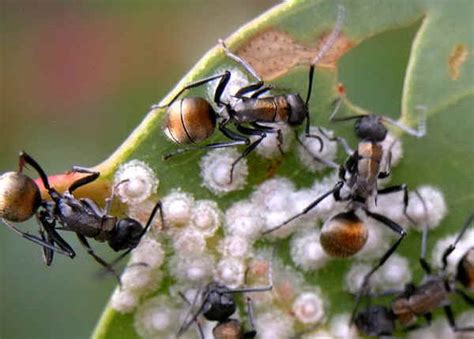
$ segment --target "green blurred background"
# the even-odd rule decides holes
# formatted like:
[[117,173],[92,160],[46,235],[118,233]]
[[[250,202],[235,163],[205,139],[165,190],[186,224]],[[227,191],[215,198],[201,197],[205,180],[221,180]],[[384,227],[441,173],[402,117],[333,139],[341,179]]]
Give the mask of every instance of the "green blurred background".
[[[0,172],[17,169],[17,151],[24,149],[34,156],[49,174],[63,172],[75,164],[93,166],[105,159],[127,136],[145,115],[150,105],[158,101],[220,37],[225,37],[242,25],[275,4],[276,0],[126,1],[78,1],[74,2],[46,1],[2,1],[0,16],[1,65],[0,126],[2,139],[0,143]],[[82,249],[75,238],[66,236],[77,251],[77,257],[73,260],[58,255],[50,268],[43,265],[40,248],[16,236],[3,225],[0,229],[0,338],[85,338],[89,336],[116,282],[112,277],[100,279],[95,276],[99,267]],[[94,243],[95,248],[108,259],[116,256],[106,250],[106,245]],[[34,222],[22,225],[26,229],[35,230]]]

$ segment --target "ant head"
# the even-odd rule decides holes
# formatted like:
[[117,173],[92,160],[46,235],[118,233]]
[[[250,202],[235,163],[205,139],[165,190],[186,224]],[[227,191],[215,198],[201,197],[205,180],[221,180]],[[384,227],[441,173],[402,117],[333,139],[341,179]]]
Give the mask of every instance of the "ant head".
[[355,126],[355,130],[356,134],[359,139],[374,142],[382,142],[385,138],[387,134],[387,128],[383,125],[381,117],[372,114],[361,117],[356,120]]
[[305,103],[299,94],[286,94],[286,99],[289,105],[290,111],[288,119],[288,123],[291,125],[300,125],[306,118],[308,114],[308,109]]
[[371,336],[391,335],[394,331],[395,328],[394,317],[393,313],[387,308],[383,306],[379,305],[373,305],[364,310],[357,314],[355,319],[355,323],[359,331],[366,335]]
[[181,144],[197,143],[206,139],[213,134],[215,128],[217,115],[212,106],[205,99],[198,97],[188,97],[183,99],[175,101],[168,109],[167,114],[167,119],[165,129],[165,134],[176,143]]
[[113,250],[118,251],[126,249],[135,248],[138,244],[143,234],[143,228],[141,224],[136,220],[129,218],[124,218],[119,220],[116,224],[113,234],[110,240],[108,241],[109,245]]
[[210,283],[207,288],[203,295],[207,296],[204,301],[203,314],[206,319],[212,321],[217,321],[221,322],[226,320],[236,311],[236,307],[235,300],[232,294],[228,293],[229,289],[223,285],[216,283]]
[[40,191],[34,180],[26,175],[19,172],[7,172],[0,176],[0,218],[13,222],[22,222],[27,220],[35,214],[42,202]]

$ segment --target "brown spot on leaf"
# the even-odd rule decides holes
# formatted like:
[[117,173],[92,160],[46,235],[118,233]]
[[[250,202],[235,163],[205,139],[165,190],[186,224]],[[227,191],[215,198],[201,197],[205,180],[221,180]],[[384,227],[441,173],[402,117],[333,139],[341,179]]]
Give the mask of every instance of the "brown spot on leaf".
[[449,76],[450,76],[452,80],[458,80],[460,76],[460,69],[462,65],[466,60],[468,55],[468,51],[466,47],[461,44],[459,44],[454,46],[452,50],[448,59],[448,66]]
[[[249,63],[264,80],[271,80],[283,75],[295,66],[300,65],[309,64],[323,45],[330,32],[326,32],[320,35],[316,42],[308,46],[295,41],[289,34],[274,29],[270,29],[256,35],[240,48],[237,53]],[[318,67],[334,68],[339,58],[354,46],[354,43],[341,33],[332,47],[320,61]]]

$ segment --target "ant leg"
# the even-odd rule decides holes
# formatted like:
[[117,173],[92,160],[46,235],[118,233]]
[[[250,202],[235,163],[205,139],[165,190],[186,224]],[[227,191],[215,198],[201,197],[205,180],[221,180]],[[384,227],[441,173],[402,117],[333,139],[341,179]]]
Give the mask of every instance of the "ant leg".
[[254,321],[254,315],[251,298],[247,296],[246,300],[247,308],[247,312],[250,326],[250,330],[245,332],[244,334],[244,338],[255,338],[257,334],[257,333]]
[[49,184],[48,178],[46,174],[40,165],[30,156],[25,152],[21,151],[19,155],[19,172],[22,172],[24,168],[26,165],[30,165],[36,170],[40,177],[44,186],[48,192],[52,190]]
[[339,143],[344,149],[344,150],[348,156],[351,156],[354,152],[348,144],[348,143],[344,138],[337,136],[331,136],[326,133],[321,127],[318,127],[319,132],[326,138],[331,141],[335,141]]
[[223,122],[218,127],[222,134],[233,141],[208,144],[203,146],[187,147],[178,149],[173,152],[167,154],[163,156],[163,159],[166,160],[172,157],[185,152],[193,150],[204,149],[212,149],[230,147],[241,145],[246,145],[250,144],[250,140],[247,137],[234,132],[226,127],[225,126],[227,122]]
[[261,143],[263,139],[267,136],[265,132],[261,132],[260,137],[260,138],[250,144],[232,164],[231,167],[230,173],[229,184],[232,183],[234,169],[238,162],[247,156]]
[[[47,266],[50,266],[53,260],[54,256],[54,251],[47,247],[42,247],[43,256],[43,260]],[[54,246],[54,243],[49,234],[46,234],[44,230],[40,227],[39,232],[40,236],[43,241],[48,243]]]
[[259,136],[259,139],[251,143],[233,163],[231,168],[230,175],[230,179],[229,183],[233,182],[232,181],[234,168],[238,162],[252,152],[263,140],[263,139],[267,137],[267,133],[278,133],[278,129],[272,127],[259,125],[258,123],[251,123],[256,129],[247,128],[241,125],[237,125],[236,129],[244,135],[249,136]]
[[404,332],[404,333],[420,329],[425,328],[431,326],[432,320],[432,313],[430,312],[423,315],[423,316],[426,321],[426,323],[424,324],[414,324],[406,327],[401,330]]
[[[201,339],[205,339],[205,336],[201,325],[199,320],[196,318],[194,321],[196,324],[197,325],[200,338]],[[191,302],[189,302],[189,301],[184,294],[180,291],[179,290],[178,294],[185,302],[188,306],[192,306]]]
[[259,75],[257,73],[254,69],[249,63],[239,56],[230,51],[226,44],[225,43],[222,39],[218,39],[219,44],[221,45],[227,57],[228,57],[236,62],[240,65],[250,74],[259,82],[263,82]]
[[[425,222],[423,226],[422,235],[421,253],[420,256],[419,261],[420,265],[427,275],[430,275],[432,270],[430,265],[426,260],[426,255],[428,236],[429,228],[427,222]],[[425,201],[418,191],[419,190],[415,190],[415,193],[418,197],[422,203],[424,209],[425,219],[426,221],[427,219],[427,206]]]
[[373,213],[366,209],[364,209],[365,213],[370,217],[380,222],[386,226],[399,235],[399,237],[396,241],[383,255],[379,260],[379,261],[365,276],[362,284],[358,294],[357,295],[354,309],[352,313],[350,323],[354,323],[355,318],[360,301],[363,294],[366,294],[371,276],[386,262],[391,255],[395,252],[399,245],[406,235],[406,231],[399,225],[390,219],[384,216],[377,213]]
[[115,184],[112,188],[111,195],[107,198],[105,200],[104,214],[107,215],[109,215],[112,205],[116,195],[116,191],[119,186],[125,183],[130,181],[130,179],[125,179]]
[[103,259],[97,255],[96,255],[94,251],[91,247],[86,238],[86,237],[81,234],[76,232],[76,234],[80,242],[84,247],[89,255],[91,255],[94,259],[97,262],[101,265],[108,271],[115,276],[118,282],[119,286],[121,286],[121,282],[120,278],[114,269]]
[[457,327],[452,309],[450,305],[447,305],[443,307],[444,311],[447,319],[450,326],[454,332],[463,332],[474,331],[474,326],[461,327]]
[[339,166],[338,164],[330,160],[325,159],[315,156],[300,139],[297,131],[295,131],[295,136],[297,141],[300,145],[314,160],[323,164],[331,168],[337,169]]
[[467,294],[462,290],[457,288],[456,287],[454,291],[460,296],[461,296],[466,303],[471,306],[474,306],[474,298],[473,298]]
[[56,230],[55,223],[55,219],[51,222],[46,221],[48,217],[45,211],[36,216],[39,223],[46,233],[51,239],[51,244],[56,243],[62,250],[66,252],[69,257],[74,258],[75,256],[75,252],[72,248],[61,236]]
[[257,98],[263,94],[273,89],[274,87],[272,85],[268,85],[268,86],[263,87],[260,89],[254,92],[250,97],[251,98]]
[[322,201],[332,194],[336,194],[336,192],[339,192],[343,186],[344,182],[340,181],[341,182],[336,183],[335,187],[331,190],[325,193],[319,197],[305,208],[303,211],[295,215],[281,224],[276,226],[261,233],[264,235],[268,234],[279,229],[292,221],[305,214],[315,207],[316,206]]
[[68,189],[68,192],[72,194],[75,190],[82,186],[86,185],[94,181],[100,176],[100,172],[94,171],[91,170],[83,167],[77,166],[73,166],[72,171],[78,173],[83,173],[90,174],[86,176],[77,180],[70,185]]
[[442,257],[443,269],[444,270],[446,269],[447,265],[447,259],[449,255],[453,252],[457,244],[463,236],[469,226],[474,220],[474,213],[472,213],[465,221],[458,235],[453,244],[450,245],[444,252]]
[[234,97],[238,98],[242,98],[245,94],[256,91],[251,97],[257,97],[262,93],[269,90],[271,88],[267,87],[261,87],[265,85],[264,84],[263,82],[257,82],[241,88],[234,95]]
[[396,192],[403,191],[403,202],[404,208],[403,212],[405,216],[412,224],[416,224],[416,222],[408,215],[407,210],[409,202],[408,190],[407,185],[403,184],[401,185],[397,185],[388,187],[378,190],[377,189],[377,194],[388,194]]
[[322,151],[324,146],[323,141],[320,137],[316,135],[312,135],[310,132],[310,116],[308,106],[311,94],[313,82],[314,66],[315,65],[311,65],[310,67],[309,74],[309,80],[307,97],[305,103],[306,110],[305,121],[306,119],[305,128],[305,137],[310,138],[317,138],[320,143],[320,151]]
[[205,291],[201,294],[201,288],[199,288],[196,292],[195,296],[192,303],[192,306],[196,305],[198,299],[200,295],[201,295],[201,301],[202,300],[201,304],[198,309],[193,315],[192,311],[192,307],[190,307],[184,318],[183,322],[178,331],[177,336],[178,337],[179,337],[184,333],[186,332],[189,327],[193,322],[197,321],[198,316],[202,313],[207,302],[209,297],[209,292]]
[[146,233],[151,225],[152,222],[157,212],[159,211],[160,215],[161,222],[163,226],[163,228],[167,228],[165,226],[164,216],[163,214],[162,203],[160,199],[155,205],[145,226],[140,237],[143,237]]
[[45,247],[54,251],[70,257],[74,257],[74,252],[70,253],[61,248],[57,247],[50,243],[42,239],[27,232],[22,231],[6,220],[5,219],[1,219],[6,226],[19,235],[24,238],[40,246]]
[[379,173],[378,178],[380,179],[384,179],[390,176],[391,172],[392,162],[392,149],[394,146],[398,141],[396,138],[390,145],[387,150],[387,151],[384,152],[384,156],[386,153],[385,160],[386,158],[385,165],[385,169]]
[[[221,79],[219,83],[218,88],[221,87],[220,92],[221,95],[224,88],[225,88],[230,78],[231,74],[229,71],[225,71],[224,73],[204,78],[191,83],[182,88],[171,100],[170,102],[164,105],[155,104],[151,106],[151,109],[159,109],[163,108],[168,107],[173,104],[180,95],[186,90],[201,86],[207,83],[217,79]],[[218,101],[220,104],[220,95]],[[217,94],[217,89],[216,90],[216,96]]]
[[189,151],[205,149],[213,149],[230,147],[248,144],[246,140],[237,140],[235,141],[225,142],[208,144],[203,146],[181,148],[174,151],[166,154],[163,156],[163,160],[167,160],[175,156]]

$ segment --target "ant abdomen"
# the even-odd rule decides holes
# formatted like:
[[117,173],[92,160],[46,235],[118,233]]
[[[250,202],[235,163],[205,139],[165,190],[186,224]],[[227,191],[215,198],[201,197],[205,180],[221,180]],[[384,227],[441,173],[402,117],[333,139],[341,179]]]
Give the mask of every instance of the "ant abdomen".
[[347,211],[349,212],[340,213],[327,220],[321,229],[320,238],[320,243],[327,254],[334,257],[341,257],[339,258],[349,257],[361,250],[367,241],[368,237],[368,232],[367,228],[359,217],[352,211]]
[[197,143],[206,139],[212,135],[214,131],[216,123],[216,114],[214,110],[207,100],[199,97],[188,97],[176,101],[168,108],[166,125],[165,130],[166,135],[176,143],[183,144]]
[[459,262],[457,269],[456,277],[459,282],[468,289],[474,293],[474,247],[471,247],[463,256]]
[[242,338],[242,332],[241,325],[239,321],[235,319],[228,319],[228,320],[217,325],[213,330],[213,334],[214,338],[219,339],[234,339]]
[[34,180],[26,175],[19,172],[7,172],[0,176],[0,218],[13,222],[22,222],[31,218],[36,212],[41,204],[41,196],[40,191]]

